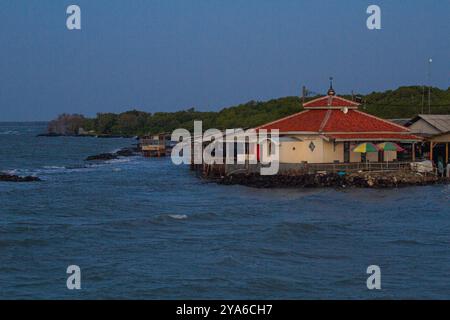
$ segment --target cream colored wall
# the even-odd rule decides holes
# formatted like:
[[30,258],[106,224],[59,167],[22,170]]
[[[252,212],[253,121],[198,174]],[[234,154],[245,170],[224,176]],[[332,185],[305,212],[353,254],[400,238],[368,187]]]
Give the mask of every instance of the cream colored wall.
[[[344,143],[336,143],[335,146],[330,142],[324,140],[318,136],[295,136],[303,141],[280,141],[280,163],[300,163],[304,161],[311,163],[332,163],[336,160],[340,162],[344,161]],[[314,152],[308,147],[312,141],[315,146]],[[355,154],[354,158],[358,161],[360,161],[359,154]]]
[[384,161],[392,161],[397,159],[397,151],[385,151],[384,154]]
[[332,163],[335,161],[343,162],[344,160],[344,144],[339,142],[335,143],[326,141],[323,141],[323,163]]
[[[303,141],[280,141],[280,163],[301,163],[302,161],[306,161],[309,163],[322,163],[324,154],[323,145],[324,141],[320,137],[308,136],[297,136]],[[313,142],[315,146],[314,151],[309,148],[310,142]]]
[[[280,163],[300,163],[304,161],[311,163],[332,163],[335,161],[344,162],[344,142],[338,142],[333,145],[333,142],[324,141],[320,136],[296,136],[303,141],[280,141]],[[385,151],[385,161],[392,161],[397,159],[397,151]],[[361,155],[362,154],[350,151],[350,162],[361,162]],[[371,162],[378,162],[378,152],[367,153],[367,160]],[[309,146],[312,141],[315,145],[314,151],[310,150]],[[351,150],[358,145],[354,143],[350,145],[350,150]]]
[[350,162],[361,162],[361,154],[359,153],[357,153],[350,151]]
[[351,151],[359,144],[354,143],[350,143],[350,162],[361,162],[361,155],[362,154]]
[[378,162],[379,156],[378,152],[368,152],[366,155],[366,157],[367,161],[372,162]]
[[281,142],[280,145],[280,162],[283,163],[300,163],[305,160],[303,159],[305,158],[304,153],[300,150],[303,150],[303,142]]

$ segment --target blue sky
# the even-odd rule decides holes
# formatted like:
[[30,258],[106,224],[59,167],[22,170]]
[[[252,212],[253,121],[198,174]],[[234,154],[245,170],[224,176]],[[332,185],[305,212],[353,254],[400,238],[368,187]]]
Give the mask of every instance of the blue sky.
[[[97,112],[119,112],[135,108],[151,112],[172,111],[193,107],[202,110],[213,110],[251,100],[263,100],[290,95],[298,95],[302,84],[317,92],[326,92],[330,74],[335,77],[335,89],[340,93],[354,91],[363,93],[394,88],[402,85],[423,84],[426,80],[428,58],[433,57],[431,84],[446,89],[450,84],[450,0],[413,0],[379,1],[349,0],[121,0],[40,0],[1,0],[0,5],[0,121],[48,120],[64,112],[93,116]],[[82,31],[69,31],[66,27],[66,7],[71,4],[80,5],[82,12]],[[382,30],[371,31],[366,28],[366,9],[371,4],[380,5],[382,12]]]

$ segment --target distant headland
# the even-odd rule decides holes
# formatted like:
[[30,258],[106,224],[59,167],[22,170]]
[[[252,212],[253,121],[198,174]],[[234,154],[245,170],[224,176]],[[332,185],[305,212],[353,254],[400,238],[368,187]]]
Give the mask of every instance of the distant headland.
[[[262,102],[258,101],[252,101],[242,104],[225,108],[217,112],[204,112],[198,111],[193,108],[175,112],[161,112],[151,113],[135,110],[124,112],[119,114],[111,113],[98,113],[95,118],[88,118],[79,114],[62,114],[56,119],[49,122],[47,131],[44,136],[82,136],[111,137],[131,137],[164,132],[171,132],[178,128],[193,129],[193,120],[203,120],[204,129],[213,128],[223,129],[230,128],[250,128],[293,114],[302,110],[302,102],[316,98],[318,96],[309,96],[303,97],[293,96],[274,99]],[[445,90],[437,88],[431,88],[430,111],[428,107],[428,99],[423,86],[404,86],[397,89],[371,93],[366,95],[355,94],[342,96],[348,99],[357,100],[362,103],[361,109],[368,113],[387,119],[410,118],[420,113],[450,114],[450,87]]]

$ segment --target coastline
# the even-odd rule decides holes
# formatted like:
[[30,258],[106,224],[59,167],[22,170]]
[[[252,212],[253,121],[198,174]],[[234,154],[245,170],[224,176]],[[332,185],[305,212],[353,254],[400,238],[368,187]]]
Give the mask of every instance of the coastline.
[[[381,189],[398,188],[412,186],[421,186],[450,183],[450,179],[437,176],[433,174],[423,174],[411,171],[402,171],[368,172],[364,171],[345,174],[331,173],[300,174],[290,173],[286,173],[270,176],[262,176],[256,173],[238,173],[227,175],[216,172],[204,172],[199,168],[195,168],[200,177],[221,185],[241,185],[261,189],[294,188],[366,188]],[[106,161],[123,157],[141,155],[140,151],[138,147],[124,147],[115,152],[104,153],[88,156],[84,161]],[[90,134],[65,134],[44,133],[35,135],[38,137],[53,137],[106,138],[132,138],[139,139],[138,137],[126,135]],[[23,182],[39,181],[38,177],[8,176],[4,173],[2,181]]]
[[67,137],[88,138],[122,138],[133,139],[137,139],[139,138],[135,135],[128,135],[98,134],[68,134],[48,133],[44,133],[40,134],[37,134],[36,137]]
[[450,179],[429,174],[423,174],[415,172],[361,172],[342,175],[336,173],[289,175],[283,175],[263,176],[255,173],[245,174],[236,174],[225,176],[215,177],[205,177],[223,185],[242,185],[257,188],[322,188],[326,187],[333,188],[363,188],[384,189],[414,186],[422,186],[440,184],[450,184]]

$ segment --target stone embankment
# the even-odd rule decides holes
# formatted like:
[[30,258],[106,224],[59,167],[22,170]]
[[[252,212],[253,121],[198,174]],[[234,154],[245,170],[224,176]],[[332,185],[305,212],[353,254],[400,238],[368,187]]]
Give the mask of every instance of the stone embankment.
[[448,178],[437,177],[436,175],[430,174],[419,173],[411,171],[396,171],[394,172],[361,172],[342,175],[336,173],[316,174],[290,175],[284,175],[262,176],[258,174],[237,174],[225,176],[218,178],[218,183],[228,185],[242,185],[260,188],[277,188],[308,187],[339,187],[344,188],[349,187],[372,188],[393,188],[398,187],[450,183]]

